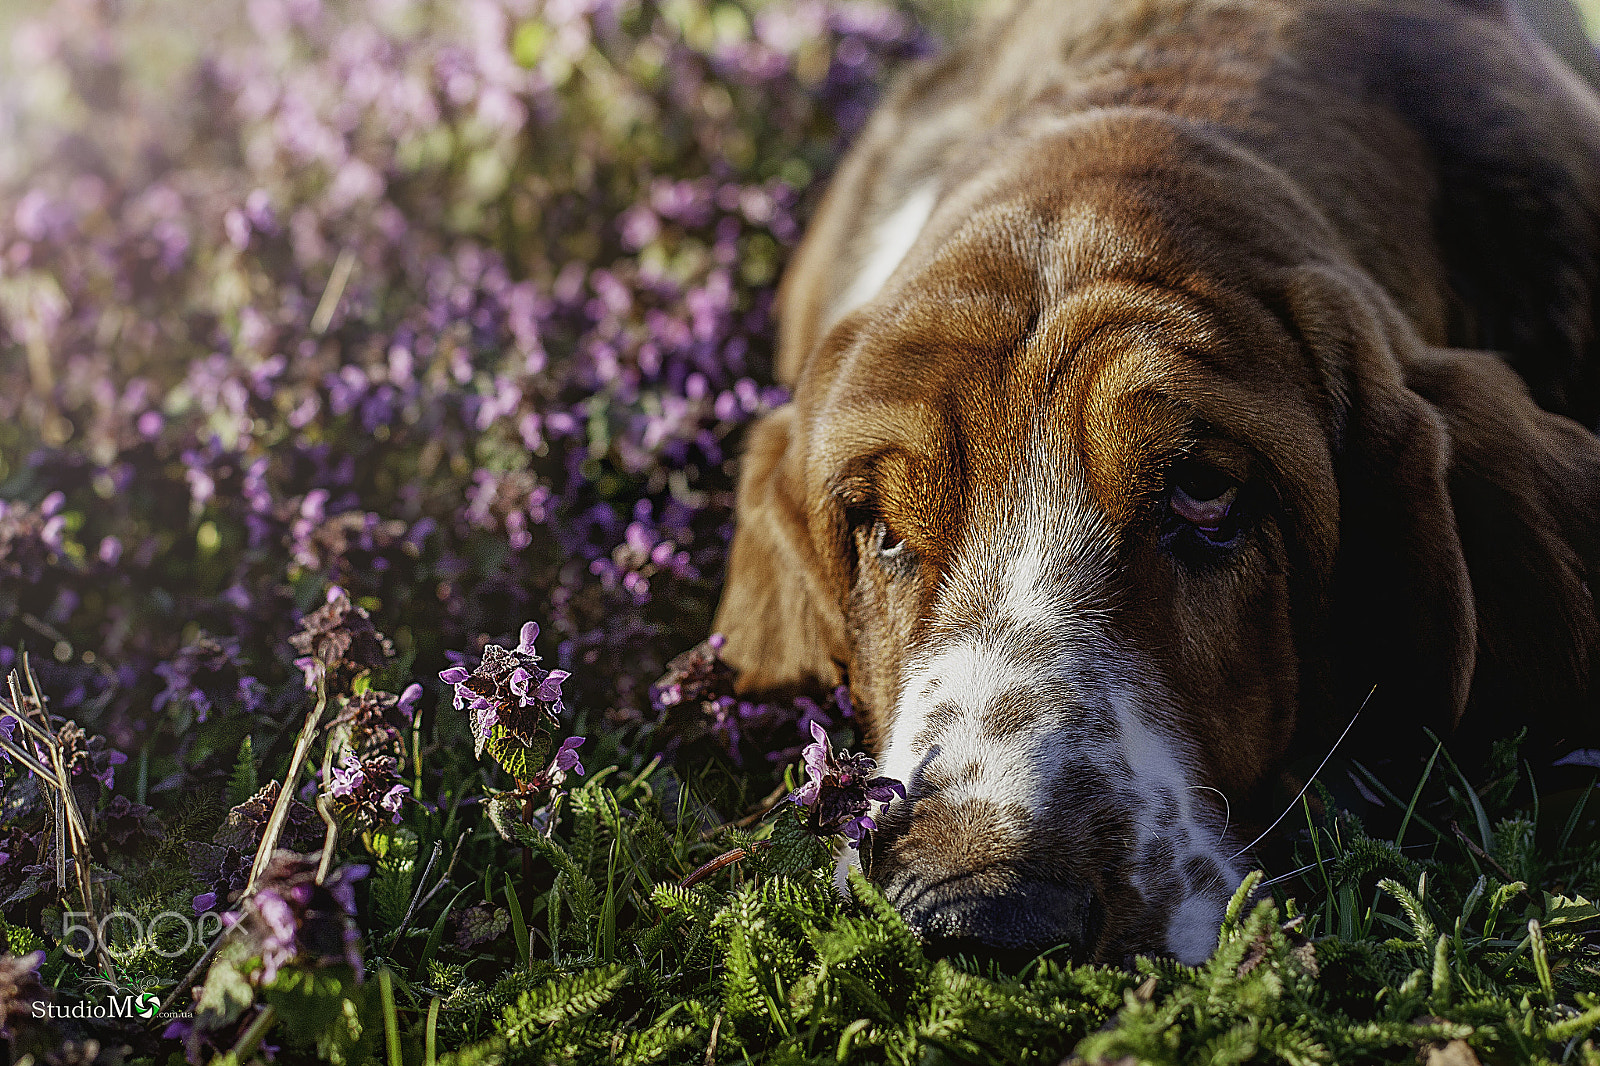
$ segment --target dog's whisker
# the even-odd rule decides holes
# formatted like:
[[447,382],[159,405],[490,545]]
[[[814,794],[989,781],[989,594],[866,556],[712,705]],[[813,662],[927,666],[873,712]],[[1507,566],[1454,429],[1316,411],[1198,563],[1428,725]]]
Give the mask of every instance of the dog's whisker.
[[1317,768],[1279,816],[1256,838],[1229,858],[1231,861],[1246,853],[1268,835],[1294,808],[1320,774],[1351,730],[1376,689],[1375,685],[1368,693],[1347,725]]
[[1216,793],[1222,800],[1225,806],[1224,824],[1219,833],[1219,838],[1225,838],[1231,823],[1231,804],[1227,796],[1220,790],[1214,787],[1205,785],[1189,785],[1190,790],[1204,790]]
[[1270,879],[1264,880],[1256,886],[1254,894],[1258,894],[1264,889],[1291,879],[1297,876],[1317,867],[1318,863],[1313,862],[1297,869]]

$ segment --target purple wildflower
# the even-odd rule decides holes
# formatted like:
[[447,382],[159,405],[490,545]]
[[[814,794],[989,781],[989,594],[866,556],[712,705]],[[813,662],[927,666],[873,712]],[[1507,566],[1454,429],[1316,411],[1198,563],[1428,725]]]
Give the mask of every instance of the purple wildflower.
[[170,703],[187,704],[195,710],[197,719],[203,723],[215,707],[229,701],[237,701],[246,712],[253,712],[265,696],[265,687],[256,678],[246,675],[242,669],[239,640],[232,638],[217,639],[202,633],[196,640],[184,646],[171,661],[157,664],[154,671],[168,683],[152,702],[152,710],[160,711]]
[[808,830],[819,836],[844,835],[851,847],[858,848],[864,833],[877,827],[870,814],[871,805],[906,796],[905,788],[898,780],[874,776],[876,761],[866,754],[851,754],[842,750],[830,752],[827,734],[818,722],[813,721],[809,727],[814,741],[803,749],[802,757],[807,780],[787,798],[805,811],[803,819]]
[[672,659],[668,664],[666,673],[651,686],[650,695],[653,707],[659,712],[667,708],[697,701],[714,701],[719,698],[733,695],[735,672],[719,655],[726,639],[720,634],[714,634],[705,641]]
[[349,964],[360,978],[363,972],[357,928],[352,920],[355,910],[352,885],[368,872],[365,866],[349,866],[335,869],[321,885],[316,883],[318,856],[279,849],[269,861],[256,890],[246,924],[260,952],[262,968],[257,977],[261,985],[270,986],[284,965],[319,966]]
[[151,807],[131,802],[126,796],[116,795],[106,808],[97,814],[96,821],[105,838],[121,847],[127,847],[134,839],[157,840],[162,838],[161,823],[154,815]]
[[232,846],[192,842],[187,845],[189,869],[194,878],[208,890],[195,896],[193,902],[196,913],[202,913],[215,907],[233,902],[246,886],[255,851],[244,851]]
[[384,755],[399,759],[405,751],[405,737],[411,726],[416,705],[422,694],[421,685],[412,683],[399,695],[370,689],[348,699],[335,724],[346,729],[348,747],[362,758]]
[[563,709],[561,687],[570,675],[562,670],[546,671],[537,665],[541,659],[533,647],[540,628],[532,620],[524,624],[515,650],[492,644],[485,646],[480,664],[471,672],[457,665],[439,673],[440,679],[454,687],[455,707],[470,711],[476,754],[480,757],[496,726],[525,746],[533,746],[548,729],[558,726]]
[[585,772],[576,749],[585,742],[586,738],[579,736],[572,736],[563,741],[552,760],[552,766],[557,770],[563,772],[574,772],[582,776]]
[[[253,856],[261,837],[281,789],[280,782],[271,781],[242,803],[231,809],[223,825],[212,838],[215,843]],[[312,809],[297,800],[292,800],[280,843],[289,848],[310,848],[322,839],[323,831],[320,820]]]
[[334,808],[353,820],[365,831],[369,831],[384,819],[398,825],[402,820],[401,806],[410,789],[395,776],[395,760],[387,755],[364,759],[346,751],[339,767],[333,769],[328,791],[335,800]]
[[64,761],[71,775],[88,775],[109,789],[113,787],[114,767],[128,761],[125,754],[110,748],[105,736],[89,735],[73,721],[68,721],[57,730],[57,739]]
[[366,610],[353,603],[343,588],[335,585],[328,590],[326,604],[302,618],[300,631],[289,638],[291,645],[302,654],[294,663],[304,672],[306,689],[315,689],[319,664],[326,669],[329,689],[334,692],[345,691],[356,677],[370,669],[382,666],[395,653],[392,644],[373,624]]

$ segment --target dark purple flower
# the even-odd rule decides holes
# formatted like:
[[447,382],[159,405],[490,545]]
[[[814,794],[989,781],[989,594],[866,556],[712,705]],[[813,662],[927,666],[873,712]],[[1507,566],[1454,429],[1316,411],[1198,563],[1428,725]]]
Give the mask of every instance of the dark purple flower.
[[548,730],[558,725],[563,711],[561,685],[570,675],[564,670],[547,671],[537,665],[541,658],[533,649],[540,627],[531,621],[524,624],[515,650],[492,644],[485,646],[480,664],[470,672],[460,665],[441,671],[439,679],[453,686],[455,707],[468,710],[479,758],[497,726],[525,746],[533,746]]
[[[253,856],[281,789],[279,782],[271,781],[242,803],[231,809],[223,825],[212,838],[215,843]],[[291,800],[288,814],[280,842],[288,848],[310,848],[323,838],[322,822],[311,808],[297,800]]]
[[877,764],[869,755],[830,750],[826,731],[814,720],[809,727],[814,741],[803,749],[802,756],[806,781],[787,798],[804,810],[803,822],[810,831],[819,836],[844,835],[852,847],[859,847],[862,836],[877,826],[870,815],[871,805],[906,795],[904,787],[898,780],[873,776]]
[[124,848],[134,839],[154,840],[161,839],[162,834],[161,823],[154,815],[151,807],[131,802],[126,796],[116,795],[106,808],[95,816],[105,838]]
[[214,638],[202,633],[196,640],[184,646],[171,661],[157,664],[154,671],[166,681],[166,688],[152,701],[152,710],[160,711],[171,702],[186,703],[193,708],[199,721],[204,722],[215,707],[228,701],[237,701],[247,713],[254,711],[265,697],[265,686],[243,671],[239,640],[232,638]]
[[398,825],[402,820],[401,805],[411,789],[398,781],[395,772],[395,760],[387,755],[364,759],[346,751],[339,767],[333,769],[328,789],[337,811],[353,820],[363,831],[369,831],[384,819]]
[[422,693],[421,685],[412,683],[399,695],[370,689],[348,698],[335,723],[347,730],[347,743],[350,749],[363,758],[386,755],[398,760],[404,756],[406,740],[415,712],[415,706]]
[[329,588],[325,604],[302,619],[301,630],[289,638],[291,645],[302,654],[294,662],[304,673],[307,690],[315,689],[318,663],[326,668],[329,688],[332,692],[345,691],[356,677],[370,669],[382,666],[395,653],[392,644],[374,626],[366,610],[355,604],[340,586]]
[[[189,868],[192,875],[207,891],[195,897],[194,903],[198,913],[218,905],[231,903],[247,885],[255,850],[242,851],[237,847],[199,842],[190,842],[187,846]],[[209,900],[202,907],[202,900]]]
[[658,712],[667,708],[696,701],[711,701],[734,694],[735,671],[719,656],[726,639],[720,634],[715,634],[695,647],[674,657],[668,664],[666,673],[651,686],[650,693],[652,704]]
[[128,761],[125,754],[110,748],[105,736],[89,735],[73,721],[68,721],[58,728],[57,737],[63,760],[72,775],[88,775],[109,789],[113,787],[114,767]]
[[320,886],[315,880],[320,857],[280,849],[273,855],[261,877],[245,921],[247,929],[259,949],[263,967],[256,976],[262,986],[270,985],[284,965],[317,966],[349,964],[360,978],[363,973],[358,932],[352,918],[355,912],[352,884],[368,872],[365,866],[337,867]]

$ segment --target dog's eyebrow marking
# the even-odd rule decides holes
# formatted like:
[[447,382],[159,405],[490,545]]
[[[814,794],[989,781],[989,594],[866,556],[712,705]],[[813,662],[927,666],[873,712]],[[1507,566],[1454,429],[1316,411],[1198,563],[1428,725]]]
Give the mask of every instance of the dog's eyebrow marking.
[[868,250],[854,279],[830,317],[834,321],[873,299],[892,275],[917,239],[931,214],[936,201],[937,189],[930,182],[914,188],[898,206],[874,228],[869,241]]

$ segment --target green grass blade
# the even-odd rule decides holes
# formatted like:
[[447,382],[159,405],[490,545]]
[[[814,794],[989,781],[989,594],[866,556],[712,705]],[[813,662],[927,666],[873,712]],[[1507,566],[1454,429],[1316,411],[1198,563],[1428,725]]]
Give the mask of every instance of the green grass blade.
[[1442,744],[1437,744],[1426,765],[1422,776],[1419,780],[1406,807],[1395,841],[1397,847],[1403,846],[1404,837],[1409,824],[1413,816],[1423,789],[1430,777],[1442,748]]
[[436,1066],[437,1058],[437,1034],[438,1018],[442,997],[435,995],[431,1000],[428,1013],[425,1040],[425,1049],[424,1066]]
[[392,973],[386,965],[379,969],[379,987],[384,1019],[385,1035],[389,1066],[404,1066],[401,1050],[397,1014],[392,985]]
[[463,896],[475,886],[469,885],[461,888],[446,906],[430,931],[417,964],[416,974],[422,975],[427,964],[434,956],[439,949],[447,920]]
[[1590,784],[1576,803],[1566,822],[1557,844],[1557,852],[1564,851],[1577,827],[1589,799],[1600,784],[1600,774],[1591,779]]
[[530,947],[527,927],[522,912],[520,903],[509,872],[504,874],[507,905],[510,915],[519,958],[524,969],[530,968]]
[[1463,772],[1454,761],[1437,736],[1430,730],[1424,729],[1428,736],[1436,742],[1448,765],[1461,784],[1464,795],[1473,812],[1480,836],[1480,843],[1485,852],[1494,853],[1494,835],[1490,821],[1478,795]]

